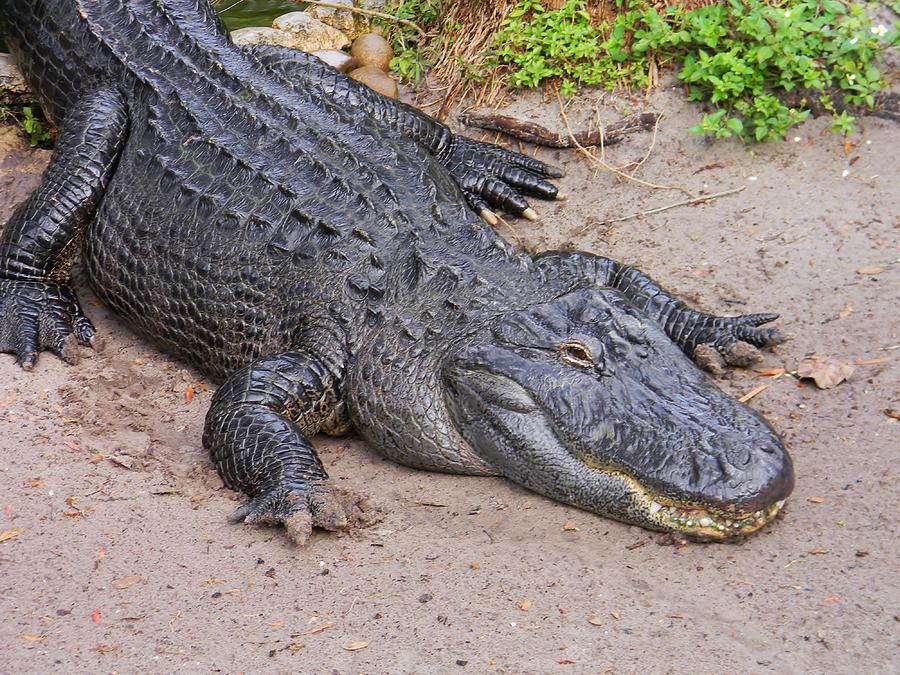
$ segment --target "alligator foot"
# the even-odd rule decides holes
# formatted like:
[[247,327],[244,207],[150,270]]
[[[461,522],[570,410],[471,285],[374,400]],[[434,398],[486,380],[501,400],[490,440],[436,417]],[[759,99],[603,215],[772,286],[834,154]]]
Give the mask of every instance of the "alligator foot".
[[81,345],[90,345],[95,335],[95,328],[84,315],[73,291],[65,285],[50,282],[0,279],[0,352],[12,352],[24,370],[33,369],[39,351],[48,350],[70,363],[73,356],[70,346],[70,335]]
[[257,523],[273,525],[284,525],[289,539],[298,546],[304,545],[308,540],[314,527],[331,531],[349,531],[374,525],[383,518],[381,511],[371,505],[366,497],[352,491],[336,487],[328,480],[305,489],[298,489],[287,486],[278,486],[252,499],[235,511],[231,517],[232,522]]
[[783,342],[786,338],[776,329],[759,327],[778,318],[778,314],[769,313],[731,317],[719,317],[711,315],[694,314],[695,326],[688,329],[686,341],[693,345],[692,358],[698,365],[715,374],[721,373],[726,365],[746,368],[764,359],[758,348],[774,346]]
[[537,215],[522,194],[547,199],[557,199],[559,188],[544,179],[561,177],[564,173],[559,169],[535,159],[492,145],[455,135],[451,142],[449,152],[439,158],[462,189],[471,207],[493,225],[491,209],[497,209],[535,221]]

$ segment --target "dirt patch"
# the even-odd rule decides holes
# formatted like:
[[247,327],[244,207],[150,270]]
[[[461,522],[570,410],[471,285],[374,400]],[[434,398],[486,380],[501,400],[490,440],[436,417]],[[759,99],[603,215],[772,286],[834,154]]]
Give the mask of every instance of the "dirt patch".
[[[538,205],[541,222],[512,221],[504,234],[530,249],[578,247],[636,265],[697,307],[721,313],[781,311],[780,328],[794,337],[752,371],[727,371],[719,385],[737,397],[769,384],[751,399],[791,444],[797,475],[797,489],[776,524],[736,545],[689,545],[548,501],[501,479],[458,477],[414,471],[383,460],[356,440],[316,439],[332,477],[348,488],[366,493],[387,510],[384,522],[350,536],[316,532],[306,548],[293,548],[279,530],[229,525],[226,517],[242,500],[221,485],[200,446],[202,424],[213,386],[206,380],[135,336],[79,283],[79,293],[106,344],[70,367],[45,353],[32,374],[18,370],[10,356],[0,356],[0,479],[5,487],[0,518],[0,611],[4,661],[19,671],[108,671],[563,672],[848,672],[892,670],[896,652],[897,476],[898,404],[897,230],[900,205],[897,126],[884,120],[865,119],[849,153],[823,120],[808,121],[783,144],[759,147],[707,142],[684,133],[699,113],[666,89],[651,104],[667,114],[639,175],[642,180],[708,194],[744,186],[740,194],[619,222],[610,220],[683,200],[681,191],[655,189],[594,171],[572,151],[539,151],[540,157],[565,165],[568,202]],[[48,154],[26,149],[10,127],[0,127],[0,223],[34,186]],[[834,356],[856,367],[850,380],[826,391],[777,373],[812,352]],[[517,97],[508,112],[558,127],[556,105],[535,95]],[[615,166],[642,160],[652,139],[638,134],[606,154]],[[576,124],[594,117],[595,98],[586,96],[570,114]],[[611,122],[625,107],[601,106],[600,115]]]

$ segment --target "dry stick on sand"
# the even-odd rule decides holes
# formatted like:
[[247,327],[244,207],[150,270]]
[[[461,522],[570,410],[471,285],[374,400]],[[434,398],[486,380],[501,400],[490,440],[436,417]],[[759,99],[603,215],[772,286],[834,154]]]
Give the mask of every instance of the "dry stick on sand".
[[570,135],[556,132],[536,123],[519,120],[514,117],[487,112],[470,111],[461,116],[460,122],[468,126],[494,131],[498,131],[517,139],[540,145],[557,148],[571,148],[579,144],[583,146],[610,145],[620,142],[627,134],[637,131],[651,131],[661,117],[661,113],[647,112],[627,116],[600,129],[591,129]]
[[739,193],[746,189],[746,185],[736,188],[709,195],[700,196],[678,202],[668,205],[638,212],[626,216],[589,223],[578,232],[581,234],[598,225],[624,221],[644,216],[658,213],[682,206],[691,205],[707,202],[715,199],[721,197]]
[[[556,94],[559,104],[560,112],[569,135],[573,140],[575,147],[592,162],[623,178],[654,189],[678,190],[692,198],[696,197],[692,193],[682,186],[660,185],[641,180],[627,173],[616,167],[609,165],[605,161],[589,151],[575,139],[568,117],[565,111],[565,105],[557,88]],[[601,151],[605,144],[603,134],[601,128]]]

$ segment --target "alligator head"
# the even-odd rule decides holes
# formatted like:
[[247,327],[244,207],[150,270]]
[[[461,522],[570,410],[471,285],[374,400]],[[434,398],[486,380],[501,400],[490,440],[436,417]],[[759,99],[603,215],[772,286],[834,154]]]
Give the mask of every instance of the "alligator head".
[[526,487],[554,499],[649,529],[680,532],[698,539],[723,539],[751,533],[773,518],[794,486],[792,461],[775,432],[759,414],[721,392],[655,324],[614,289],[575,289],[549,302],[507,314],[451,355],[444,368],[447,402],[454,423],[475,452],[501,474]]

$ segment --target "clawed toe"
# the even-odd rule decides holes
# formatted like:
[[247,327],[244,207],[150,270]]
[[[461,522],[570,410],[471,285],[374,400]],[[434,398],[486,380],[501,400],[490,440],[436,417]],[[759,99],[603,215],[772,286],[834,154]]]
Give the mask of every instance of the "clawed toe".
[[332,531],[348,531],[373,525],[381,519],[380,511],[373,509],[365,497],[352,491],[333,487],[326,482],[302,490],[280,487],[272,490],[249,501],[234,511],[229,519],[233,523],[283,525],[289,539],[294,543],[302,546],[307,542],[314,528]]

